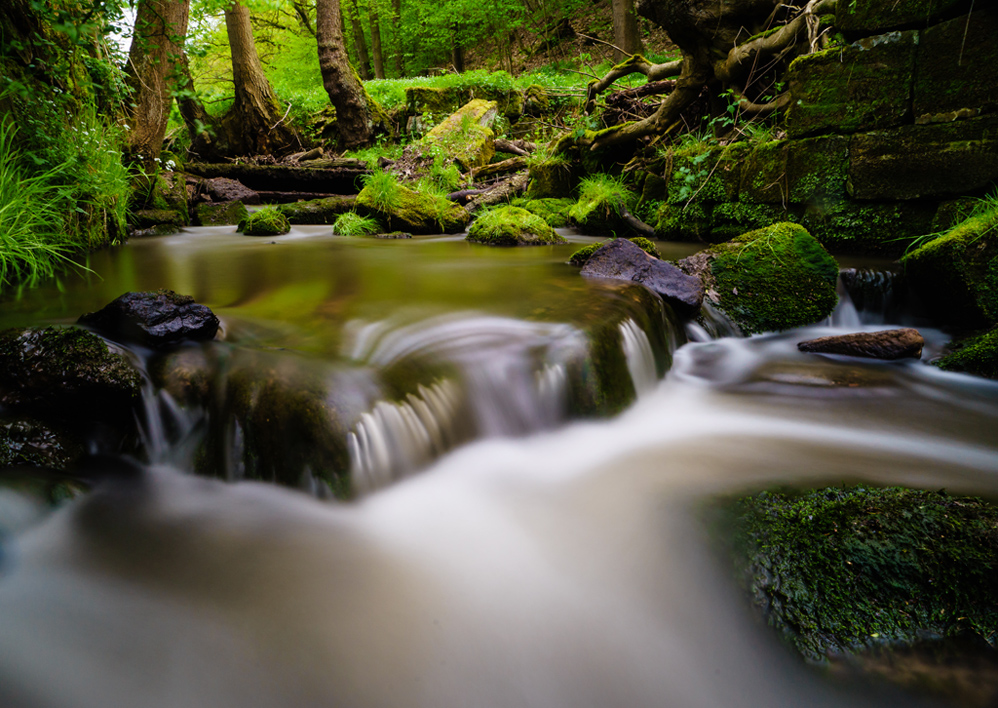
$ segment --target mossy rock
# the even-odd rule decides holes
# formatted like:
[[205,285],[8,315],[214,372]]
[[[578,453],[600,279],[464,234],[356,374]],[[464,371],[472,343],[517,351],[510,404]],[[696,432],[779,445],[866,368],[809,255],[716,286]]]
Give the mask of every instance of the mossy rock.
[[548,112],[550,108],[550,100],[544,87],[536,84],[532,84],[525,89],[523,96],[523,106],[522,110],[524,114],[532,116],[541,116]]
[[46,468],[52,470],[68,470],[84,456],[85,449],[81,440],[59,428],[32,418],[0,419],[0,468],[19,466]]
[[407,112],[411,114],[424,114],[445,115],[450,114],[469,101],[475,99],[482,99],[495,102],[500,113],[512,120],[518,119],[523,110],[523,97],[519,91],[514,88],[510,77],[509,88],[503,88],[485,83],[472,82],[466,85],[440,88],[416,86],[405,89]]
[[476,98],[464,105],[434,128],[412,148],[413,154],[431,158],[438,154],[454,160],[465,172],[485,166],[495,154],[494,141],[494,134],[490,128],[498,112],[497,103]]
[[359,211],[364,210],[374,215],[392,231],[400,231],[418,234],[458,233],[464,230],[470,220],[470,213],[459,205],[439,196],[420,192],[398,185],[393,190],[391,204],[378,204],[375,192],[367,185],[357,196],[356,205]]
[[964,0],[893,0],[887,3],[880,0],[856,0],[836,7],[835,26],[838,30],[864,32],[879,32],[912,25],[923,28],[934,22],[953,8],[961,4]]
[[290,224],[319,224],[332,225],[340,215],[354,209],[356,198],[352,196],[336,196],[285,204],[276,207],[278,211],[286,217]]
[[[572,254],[569,260],[570,264],[580,267],[584,266],[591,256],[600,248],[610,242],[604,241],[586,245]],[[649,239],[642,237],[635,237],[627,239],[642,249],[642,250],[656,258],[661,258],[661,254],[656,246]]]
[[858,200],[883,201],[954,197],[990,189],[998,180],[998,116],[989,115],[941,124],[903,126],[894,130],[873,132],[854,136],[850,144],[849,195]]
[[765,492],[723,504],[719,532],[730,545],[739,577],[756,606],[792,646],[809,660],[816,661],[881,645],[905,646],[924,635],[953,636],[968,632],[990,641],[998,618],[998,508],[979,499],[911,489],[855,487],[828,488],[806,492],[785,491]]
[[668,176],[665,202],[676,205],[697,201],[720,202],[738,200],[740,191],[744,164],[752,149],[745,143],[737,143],[727,146],[712,146],[704,141],[678,147],[670,153],[671,171]]
[[723,310],[746,333],[784,330],[814,323],[828,316],[837,304],[836,286],[838,267],[836,262],[802,226],[787,221],[738,236],[730,241],[713,246],[679,262],[681,269],[702,279],[709,298]]
[[163,172],[157,177],[154,188],[152,207],[174,211],[181,215],[183,219],[183,225],[189,225],[189,204],[186,180],[186,176],[182,173],[170,172]]
[[241,201],[235,200],[230,202],[214,203],[210,202],[198,204],[195,209],[195,214],[198,225],[205,226],[213,226],[236,225],[248,216],[249,212]]
[[559,199],[571,197],[580,179],[578,171],[569,160],[561,156],[555,156],[541,160],[531,160],[528,165],[528,174],[529,180],[527,192],[527,197],[532,200],[547,199]]
[[993,379],[998,379],[998,327],[983,334],[962,340],[951,346],[952,351],[933,363],[943,370],[969,373]]
[[186,216],[175,211],[164,209],[143,209],[134,212],[132,219],[134,226],[139,229],[144,229],[153,228],[159,226],[167,226],[171,228],[171,233],[174,233],[187,223]]
[[626,236],[634,234],[634,230],[621,216],[621,208],[632,206],[637,197],[621,179],[602,174],[598,174],[581,181],[579,189],[579,199],[569,211],[570,221],[588,234]]
[[698,201],[688,205],[674,204],[663,204],[658,211],[655,232],[658,237],[667,240],[694,242],[708,242],[713,225],[712,214],[716,205]]
[[913,98],[913,110],[916,120],[952,120],[962,112],[991,112],[998,107],[998,78],[994,69],[998,62],[998,46],[993,39],[998,33],[998,13],[992,11],[975,12],[969,17],[963,16],[935,25],[920,33],[916,57],[917,67]]
[[863,202],[847,199],[827,200],[817,199],[805,205],[797,220],[832,253],[843,254],[879,255],[893,257],[900,257],[911,243],[924,234],[933,230],[937,207],[934,201],[873,203]]
[[492,208],[480,216],[471,225],[466,240],[492,246],[514,246],[547,245],[568,242],[565,238],[559,235],[540,217],[522,208],[511,206]]
[[786,119],[788,133],[792,138],[831,132],[846,133],[885,128],[900,125],[906,120],[909,111],[915,64],[916,32],[908,31],[892,33],[864,39],[852,45],[803,56],[793,61],[787,75],[791,98]]
[[545,198],[539,199],[518,200],[513,206],[519,206],[542,218],[553,228],[560,228],[569,225],[568,212],[574,204],[574,200],[566,198]]
[[237,230],[248,236],[273,236],[285,234],[290,231],[290,224],[288,218],[275,208],[266,208],[249,214],[239,222]]
[[939,237],[932,240],[906,255],[901,261],[907,281],[933,315],[945,322],[973,327],[992,324],[998,321],[998,204],[984,207],[977,213]]

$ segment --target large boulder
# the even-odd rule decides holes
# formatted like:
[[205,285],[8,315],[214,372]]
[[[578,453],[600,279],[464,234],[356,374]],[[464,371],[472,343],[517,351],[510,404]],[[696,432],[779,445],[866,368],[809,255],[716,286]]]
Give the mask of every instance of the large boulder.
[[565,238],[555,233],[544,219],[522,208],[507,206],[492,209],[479,216],[469,230],[466,240],[493,246],[511,246],[544,245],[568,242]]
[[801,225],[784,222],[741,235],[728,242],[716,245],[680,261],[678,265],[686,272],[700,277],[706,287],[707,297],[730,317],[744,332],[751,333],[788,329],[811,324],[829,316],[838,300],[835,288],[838,271],[838,264]]
[[46,421],[56,420],[77,429],[86,429],[105,423],[120,430],[128,430],[132,428],[134,411],[141,397],[142,377],[120,349],[107,343],[98,336],[81,328],[47,328],[10,329],[0,333],[0,403],[9,413],[19,416],[34,416]]
[[901,261],[907,281],[932,315],[949,323],[973,327],[979,327],[998,321],[998,204],[990,207],[985,203],[976,213],[941,236],[930,241],[906,255]]
[[213,339],[219,327],[219,320],[208,307],[196,303],[192,297],[178,294],[167,289],[154,292],[127,292],[97,312],[85,314],[77,321],[115,340],[135,342],[154,349],[170,348],[185,341],[204,341]]
[[657,293],[682,317],[693,317],[698,313],[704,296],[704,286],[698,278],[688,275],[674,265],[649,255],[637,245],[623,238],[618,238],[598,249],[587,261],[581,272],[585,276],[615,279],[640,283]]
[[195,207],[195,215],[197,224],[203,226],[214,226],[237,225],[248,215],[248,211],[241,201],[236,200],[227,202],[207,202],[199,204]]
[[470,214],[466,209],[443,197],[416,191],[386,179],[386,184],[379,186],[370,181],[357,196],[356,204],[358,209],[376,215],[389,231],[401,231],[419,234],[458,233],[464,230],[470,219]]
[[215,177],[204,180],[204,190],[216,202],[240,201],[244,204],[261,204],[260,193],[247,187],[237,180],[224,177]]

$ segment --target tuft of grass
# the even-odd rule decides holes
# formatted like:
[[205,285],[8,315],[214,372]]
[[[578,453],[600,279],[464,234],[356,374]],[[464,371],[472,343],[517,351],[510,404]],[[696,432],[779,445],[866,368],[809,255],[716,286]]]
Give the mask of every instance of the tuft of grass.
[[375,171],[363,178],[364,187],[370,189],[372,194],[373,204],[379,211],[388,212],[398,208],[401,202],[400,184],[397,177],[393,174],[382,171]]
[[66,234],[67,219],[65,194],[62,190],[53,189],[52,185],[62,183],[66,175],[66,165],[59,165],[29,176],[23,165],[21,152],[15,147],[16,127],[7,120],[0,123],[0,287],[15,284],[33,286],[54,275],[66,265],[74,264],[70,256],[76,249]]
[[361,216],[355,212],[347,212],[340,215],[333,224],[332,230],[335,235],[346,236],[368,236],[383,232],[381,225],[377,220],[371,217],[365,217]]
[[907,246],[903,257],[907,257],[911,253],[937,240],[948,237],[962,237],[966,235],[971,235],[967,240],[968,245],[972,244],[992,233],[998,231],[998,190],[986,196],[980,198],[964,219],[950,228],[922,235],[911,241]]
[[569,217],[582,224],[593,218],[606,219],[612,217],[619,216],[621,206],[626,206],[631,197],[631,193],[620,178],[604,174],[597,174],[592,177],[583,179],[579,188],[580,194],[578,202],[569,212]]

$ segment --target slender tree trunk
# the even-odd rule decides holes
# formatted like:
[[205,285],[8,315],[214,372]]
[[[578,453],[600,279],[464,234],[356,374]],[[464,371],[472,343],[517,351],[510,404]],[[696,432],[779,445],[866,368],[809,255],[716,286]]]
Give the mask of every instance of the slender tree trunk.
[[368,80],[372,78],[370,67],[370,59],[367,45],[360,16],[360,10],[359,5],[355,2],[350,13],[348,13],[354,40],[357,57],[357,68],[362,80]]
[[253,38],[248,8],[235,2],[224,14],[229,40],[235,90],[235,102],[223,122],[232,151],[236,154],[268,154],[281,153],[302,146],[299,137],[283,118],[287,114],[278,102],[263,72]]
[[371,45],[373,61],[374,74],[376,79],[384,79],[385,75],[380,22],[375,0],[371,0],[369,7],[369,18],[371,34]]
[[465,58],[464,49],[459,40],[460,35],[459,26],[455,23],[452,27],[452,43],[451,60],[454,70],[458,73],[463,73],[465,70]]
[[403,38],[401,32],[401,0],[392,0],[395,46],[393,55],[395,68],[397,77],[401,78],[405,75],[404,66],[404,47]]
[[126,140],[126,150],[142,167],[146,174],[153,174],[161,151],[170,111],[176,74],[175,69],[180,56],[189,18],[189,0],[139,0],[128,64],[128,83],[133,90],[134,106],[129,115],[129,130]]
[[373,138],[373,123],[366,96],[357,74],[349,64],[343,40],[340,0],[316,0],[316,20],[318,56],[324,86],[336,111],[337,127],[344,150],[369,144]]
[[624,51],[614,51],[614,60],[618,63],[627,58],[624,53],[631,55],[644,52],[640,36],[633,0],[612,0],[612,17],[615,46]]

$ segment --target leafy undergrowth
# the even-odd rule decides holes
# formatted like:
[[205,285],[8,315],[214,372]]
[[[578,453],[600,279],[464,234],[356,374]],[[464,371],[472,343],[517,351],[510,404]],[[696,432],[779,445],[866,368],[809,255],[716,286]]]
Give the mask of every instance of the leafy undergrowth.
[[998,507],[977,498],[895,487],[881,488],[854,486],[806,491],[766,492],[720,503],[722,532],[728,540],[738,577],[765,618],[805,659],[819,662],[838,655],[855,653],[877,646],[907,646],[926,636],[975,636],[995,646],[998,619]]

